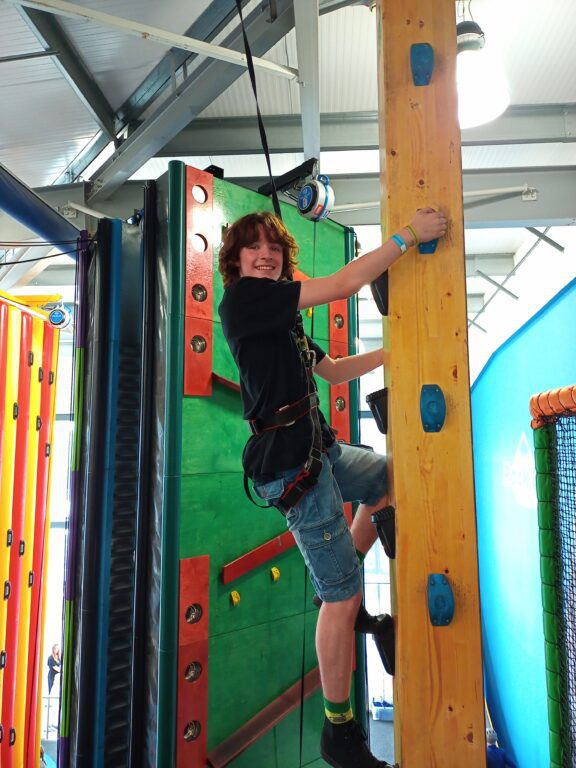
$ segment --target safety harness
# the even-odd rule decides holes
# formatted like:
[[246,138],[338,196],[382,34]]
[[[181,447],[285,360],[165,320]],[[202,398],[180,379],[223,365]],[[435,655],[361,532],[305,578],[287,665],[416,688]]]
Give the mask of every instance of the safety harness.
[[312,439],[308,457],[299,473],[274,503],[285,516],[291,508],[296,506],[307,492],[316,485],[322,468],[322,431],[319,416],[319,397],[314,387],[312,378],[315,364],[315,352],[309,348],[308,340],[304,331],[301,313],[298,311],[294,333],[301,360],[306,371],[309,392],[301,399],[278,409],[270,416],[249,420],[249,425],[253,435],[258,435],[268,431],[291,426],[297,421],[306,417],[310,419],[312,427]]

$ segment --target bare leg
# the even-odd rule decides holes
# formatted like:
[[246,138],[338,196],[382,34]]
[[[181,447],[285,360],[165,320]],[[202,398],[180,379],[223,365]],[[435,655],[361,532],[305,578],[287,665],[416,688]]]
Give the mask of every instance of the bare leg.
[[362,596],[360,592],[349,600],[322,604],[319,614],[316,631],[316,650],[319,664],[322,687],[325,698],[333,702],[340,702],[346,700],[350,693],[354,639],[354,624]]
[[[340,703],[349,699],[350,691],[354,641],[354,621],[361,599],[360,592],[351,599],[335,603],[323,603],[318,618],[316,637],[316,647],[324,696],[329,702]],[[321,736],[320,751],[325,761],[336,768],[391,768],[387,762],[376,759],[370,751],[366,741],[366,735],[354,719],[338,724],[332,723],[326,716]]]
[[358,508],[351,527],[351,531],[354,544],[356,550],[365,554],[370,550],[377,537],[377,531],[375,526],[371,519],[372,513],[381,509],[389,504],[389,496],[386,494],[374,505],[359,504]]

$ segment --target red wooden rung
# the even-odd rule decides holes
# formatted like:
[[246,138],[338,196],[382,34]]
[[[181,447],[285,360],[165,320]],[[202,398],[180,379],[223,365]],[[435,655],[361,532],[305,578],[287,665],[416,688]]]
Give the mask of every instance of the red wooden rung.
[[210,560],[209,556],[201,556],[180,561],[179,607],[179,632],[177,698],[176,768],[205,768],[207,755],[208,703],[208,640],[209,618],[209,572]]

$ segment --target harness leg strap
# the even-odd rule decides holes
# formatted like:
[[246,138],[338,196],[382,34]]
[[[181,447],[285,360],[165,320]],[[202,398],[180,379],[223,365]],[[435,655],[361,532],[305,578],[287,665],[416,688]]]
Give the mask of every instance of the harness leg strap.
[[386,554],[391,559],[395,559],[396,545],[395,516],[395,508],[392,506],[387,506],[371,514],[371,521],[375,524],[379,538]]

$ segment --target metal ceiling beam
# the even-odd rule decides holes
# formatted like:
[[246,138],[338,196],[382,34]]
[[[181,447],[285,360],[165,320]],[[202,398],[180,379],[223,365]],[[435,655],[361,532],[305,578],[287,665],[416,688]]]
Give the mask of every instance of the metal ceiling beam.
[[38,237],[47,242],[60,245],[64,248],[75,247],[81,231],[59,214],[39,196],[6,168],[0,164],[0,209],[23,226],[29,228]]
[[[576,105],[562,105],[511,106],[504,115],[484,126],[462,131],[462,146],[467,146],[533,143],[563,143],[576,141]],[[257,128],[251,118],[196,119],[164,147],[163,155],[176,156],[182,154],[205,155],[224,154],[249,154],[261,151],[261,144]],[[366,112],[321,114],[320,119],[321,143],[322,150],[377,149],[379,145],[377,112]],[[272,152],[303,152],[303,141],[299,116],[291,115],[266,116],[266,127],[269,146]]]
[[[473,319],[468,318],[470,323],[477,325],[476,321],[479,315],[485,311],[489,305],[504,287],[507,282],[513,277],[520,267],[531,255],[535,251],[542,241],[542,239],[537,239],[532,245],[517,262],[509,273],[504,279],[502,283],[498,283],[498,288],[486,300],[483,306],[477,313]],[[537,233],[537,235],[546,235],[548,231],[548,227],[544,233]],[[486,332],[484,328],[478,326],[482,330]]]
[[528,226],[527,229],[530,233],[534,235],[540,240],[546,243],[560,252],[563,253],[565,252],[565,247],[557,242],[552,238],[546,235],[546,233],[542,233],[532,227]]
[[338,10],[345,7],[359,5],[369,7],[376,1],[374,0],[320,0],[320,12],[321,14]]
[[482,293],[467,293],[467,313],[479,313],[484,305],[485,299],[485,295]]
[[[98,24],[118,30],[122,33],[153,41],[169,47],[174,47],[198,54],[241,66],[247,67],[247,59],[244,53],[190,38],[184,35],[177,34],[135,21],[122,18],[113,15],[83,7],[65,0],[7,0],[14,4],[42,10],[69,18],[92,21]],[[254,56],[253,61],[254,69],[290,79],[295,79],[298,75],[296,70]]]
[[477,275],[479,276],[497,289],[497,291],[502,291],[511,298],[518,301],[519,296],[490,276],[483,271],[477,268]]
[[[243,73],[243,69],[228,63],[208,58],[199,64],[189,76],[167,100],[120,146],[94,179],[93,192],[89,199],[90,205],[109,196],[149,159],[155,155],[171,139],[210,104]],[[294,27],[294,12],[292,0],[275,0],[276,13],[273,21],[263,8],[259,7],[246,17],[245,26],[253,54],[257,56],[266,52],[289,32]],[[231,50],[243,50],[243,40],[241,31],[238,25],[226,38],[222,45]]]
[[[48,266],[42,273],[41,284],[44,286],[57,287],[64,286],[74,286],[75,282],[76,268],[75,264],[66,265],[62,264],[52,266]],[[30,284],[28,282],[24,284]]]
[[[469,318],[468,317],[468,322],[469,326],[471,325],[477,328],[484,333],[487,333],[486,329],[477,323],[475,319]],[[480,313],[479,311],[476,315],[477,318]]]
[[[118,110],[116,114],[116,123],[117,133],[126,128],[131,132],[131,127],[136,128],[139,124],[141,116],[165,90],[173,85],[174,74],[180,72],[188,63],[193,61],[196,55],[176,48],[171,48]],[[186,36],[210,42],[238,15],[235,0],[213,0],[209,7],[201,14],[185,32]],[[75,182],[108,144],[108,137],[102,134],[72,162],[55,182],[57,184]],[[243,5],[249,0],[242,0]]]
[[[96,228],[97,220],[77,209],[89,210],[86,206],[87,185],[83,183],[54,185],[35,189],[34,193],[46,203],[53,211],[62,215],[79,230],[87,230],[93,234]],[[121,187],[110,200],[100,202],[97,208],[111,218],[126,219],[143,206],[143,184],[139,182],[129,182]],[[0,204],[0,242],[21,243],[34,239],[35,235],[32,229],[20,223],[9,214],[2,212]]]
[[563,226],[576,224],[576,166],[548,168],[524,168],[481,170],[468,170],[463,172],[464,192],[489,188],[521,186],[525,184],[537,190],[537,199],[524,200],[520,194],[500,202],[496,197],[481,199],[482,205],[472,208],[473,202],[464,202],[466,226],[473,227],[508,226],[513,227],[524,226]]
[[[527,185],[538,189],[537,200],[523,201],[520,194],[505,200],[494,198],[482,198],[481,204],[474,208],[465,203],[465,223],[468,228],[556,226],[576,225],[576,167],[559,167],[551,170],[535,168],[509,169],[497,169],[490,171],[463,171],[464,192],[468,191]],[[331,186],[335,189],[336,206],[369,203],[379,198],[380,183],[378,173],[351,175],[330,175]],[[333,212],[331,218],[345,225],[380,224],[379,208],[371,207],[362,209]],[[267,179],[261,178],[230,178],[229,180],[252,189],[258,189]]]
[[514,268],[514,253],[466,253],[466,277],[475,277],[480,267],[486,273],[495,277],[506,276]]
[[[162,153],[167,156],[175,156],[183,154],[203,155],[228,154],[251,154],[261,152],[261,142],[254,118],[238,117],[223,119],[199,119],[190,123],[163,148]],[[321,146],[323,150],[356,149],[374,149],[378,147],[378,124],[376,112],[363,112],[359,113],[320,114],[320,126]],[[302,152],[304,146],[301,119],[299,115],[281,115],[277,116],[265,116],[266,132],[271,152]]]
[[543,104],[539,105],[518,105],[509,107],[503,115],[486,125],[462,131],[462,146],[473,146],[546,143],[563,143],[576,141],[576,104]]
[[81,102],[108,139],[115,136],[115,116],[112,108],[97,83],[83,63],[80,56],[68,39],[59,23],[51,14],[36,10],[21,7],[17,10],[41,44],[56,53],[52,59]]
[[300,104],[303,140],[304,159],[320,158],[320,123],[319,66],[319,0],[294,0],[295,27],[300,91]]
[[[195,60],[196,55],[177,48],[171,48],[119,109],[118,116],[124,125],[128,125],[134,121],[138,121],[142,113],[149,108],[165,89],[173,84],[174,73]],[[184,33],[187,37],[202,40],[208,43],[212,42],[231,21],[237,19],[238,13],[235,0],[213,0],[209,6],[192,24]],[[242,6],[246,4],[249,0],[242,0]]]

